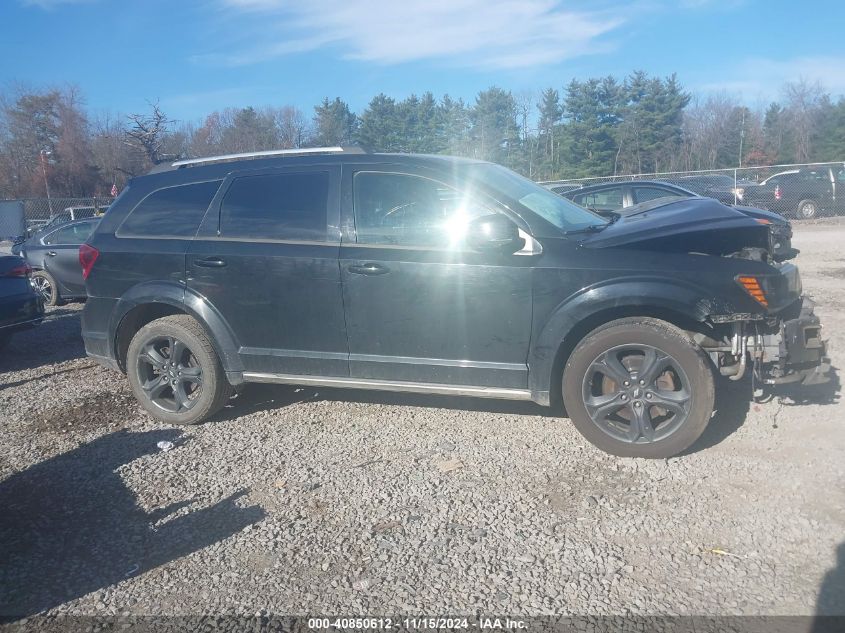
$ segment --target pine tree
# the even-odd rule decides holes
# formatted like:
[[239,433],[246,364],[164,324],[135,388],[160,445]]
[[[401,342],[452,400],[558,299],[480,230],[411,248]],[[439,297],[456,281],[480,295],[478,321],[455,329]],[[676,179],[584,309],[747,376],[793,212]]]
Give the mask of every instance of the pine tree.
[[476,103],[470,114],[472,124],[471,133],[475,157],[510,166],[513,161],[511,150],[518,141],[518,127],[516,121],[516,104],[511,93],[494,86],[479,93],[476,99]]
[[338,98],[332,101],[325,97],[319,106],[315,106],[314,127],[314,144],[320,146],[349,145],[355,137],[357,122],[357,117],[349,108],[348,104]]
[[372,151],[390,152],[401,151],[401,145],[399,135],[397,105],[392,98],[381,93],[372,99],[360,118],[360,122],[356,134],[358,142],[364,147]]
[[538,140],[542,155],[542,162],[540,168],[541,173],[546,177],[553,177],[560,165],[559,155],[560,133],[559,128],[563,114],[563,109],[561,105],[559,92],[552,88],[548,88],[542,92],[540,103],[538,107],[540,114],[538,124]]

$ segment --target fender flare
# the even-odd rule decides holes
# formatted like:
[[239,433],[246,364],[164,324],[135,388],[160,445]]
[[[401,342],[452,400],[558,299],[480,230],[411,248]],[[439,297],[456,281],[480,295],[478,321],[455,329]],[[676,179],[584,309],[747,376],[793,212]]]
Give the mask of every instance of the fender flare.
[[109,338],[110,352],[113,358],[117,358],[117,339],[120,328],[126,315],[136,307],[147,304],[165,304],[184,312],[196,319],[205,329],[225,371],[231,379],[244,371],[238,351],[239,346],[231,329],[220,314],[203,296],[186,289],[181,283],[153,281],[139,284],[127,291],[117,302],[110,319],[109,330],[112,334]]
[[528,356],[529,386],[534,400],[548,404],[558,351],[567,338],[586,320],[605,312],[613,319],[613,312],[635,314],[641,309],[643,315],[659,312],[670,312],[697,322],[703,322],[710,313],[731,312],[731,308],[716,298],[707,298],[701,288],[686,282],[656,277],[641,277],[612,280],[589,286],[566,298],[555,308],[532,341]]

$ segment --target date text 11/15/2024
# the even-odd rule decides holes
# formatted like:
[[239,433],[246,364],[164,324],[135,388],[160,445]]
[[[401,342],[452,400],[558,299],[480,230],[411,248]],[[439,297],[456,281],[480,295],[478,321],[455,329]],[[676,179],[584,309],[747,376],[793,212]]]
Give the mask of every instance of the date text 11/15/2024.
[[401,618],[365,617],[308,618],[308,629],[369,630],[388,630],[392,629],[409,630],[471,629],[486,630],[526,630],[526,621],[516,619],[480,616],[476,618],[460,617],[456,618],[448,617],[407,617]]

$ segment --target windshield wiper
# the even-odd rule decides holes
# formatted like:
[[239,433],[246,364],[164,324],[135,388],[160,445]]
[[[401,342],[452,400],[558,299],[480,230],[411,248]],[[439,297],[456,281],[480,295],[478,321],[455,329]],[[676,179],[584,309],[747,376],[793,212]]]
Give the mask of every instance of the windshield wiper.
[[589,225],[583,228],[564,231],[564,235],[571,235],[576,234],[598,232],[609,226],[613,222],[608,222],[604,224],[597,224]]

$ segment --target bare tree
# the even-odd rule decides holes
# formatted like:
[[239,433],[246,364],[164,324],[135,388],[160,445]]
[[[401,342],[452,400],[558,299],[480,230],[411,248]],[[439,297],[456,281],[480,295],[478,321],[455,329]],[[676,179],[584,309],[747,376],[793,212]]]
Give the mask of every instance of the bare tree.
[[306,116],[302,111],[295,107],[290,105],[286,105],[274,111],[274,116],[275,124],[277,128],[282,149],[295,148],[299,148],[306,144],[310,135],[310,129],[309,122]]
[[821,103],[825,93],[819,81],[811,82],[804,78],[797,81],[787,83],[784,88],[784,96],[786,101],[787,119],[789,127],[795,143],[795,162],[805,162],[811,159],[811,141],[818,124]]
[[730,133],[730,126],[733,116],[739,107],[738,101],[725,93],[718,93],[709,96],[703,102],[697,99],[693,100],[684,113],[683,134],[684,167],[695,170],[702,169],[714,169],[720,166],[719,160],[724,154],[727,146],[735,140]]
[[156,165],[174,157],[163,155],[163,149],[168,125],[174,122],[168,119],[157,103],[150,103],[153,112],[146,114],[132,114],[128,115],[130,126],[126,131],[125,143],[142,154],[149,163]]
[[132,176],[133,150],[125,143],[126,131],[124,123],[125,117],[108,113],[102,113],[92,124],[92,150],[104,187],[104,191],[109,191],[112,185],[116,185],[118,189],[122,189],[125,185],[128,176]]

